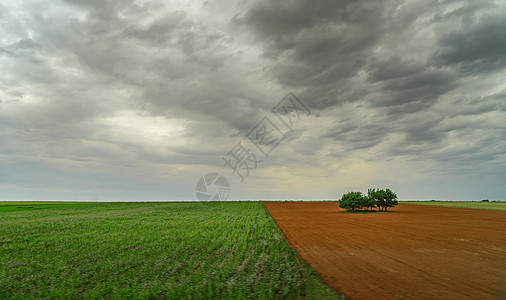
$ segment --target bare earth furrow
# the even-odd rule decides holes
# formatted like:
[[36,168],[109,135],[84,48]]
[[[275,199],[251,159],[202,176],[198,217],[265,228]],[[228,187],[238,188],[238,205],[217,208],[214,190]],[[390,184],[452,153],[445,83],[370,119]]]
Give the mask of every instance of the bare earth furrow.
[[349,214],[340,209],[337,203],[302,203],[264,203],[269,212],[283,232],[287,241],[326,283],[345,296],[352,299],[498,299],[500,290],[506,287],[502,286],[506,279],[506,236],[503,231],[506,226],[506,212],[462,209],[401,204],[388,213],[360,214]]

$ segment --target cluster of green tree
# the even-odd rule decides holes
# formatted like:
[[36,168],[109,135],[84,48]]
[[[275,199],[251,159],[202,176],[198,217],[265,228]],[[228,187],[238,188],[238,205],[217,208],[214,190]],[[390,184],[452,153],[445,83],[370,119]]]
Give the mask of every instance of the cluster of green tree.
[[339,207],[340,207],[353,212],[368,209],[372,211],[375,207],[378,207],[379,211],[387,211],[387,207],[392,207],[398,204],[397,195],[389,189],[384,190],[378,189],[368,189],[367,197],[360,192],[350,192],[343,195],[339,202]]

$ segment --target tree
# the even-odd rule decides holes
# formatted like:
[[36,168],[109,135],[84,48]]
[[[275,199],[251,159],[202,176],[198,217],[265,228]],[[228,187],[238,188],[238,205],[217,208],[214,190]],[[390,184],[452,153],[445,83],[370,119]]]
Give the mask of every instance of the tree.
[[385,212],[387,209],[387,207],[393,207],[397,205],[398,205],[397,196],[396,194],[389,189],[386,189],[385,192]]
[[349,193],[343,195],[341,199],[339,201],[339,207],[340,207],[353,212],[360,209],[365,206],[367,198],[363,196],[361,192],[347,192]]
[[398,204],[397,197],[398,196],[389,189],[383,190],[368,189],[368,197],[375,200],[376,204],[381,212],[382,210],[387,211],[387,207],[392,207]]
[[365,198],[365,205],[363,206],[370,208],[371,212],[376,206],[376,202],[375,199],[372,198],[368,196],[363,198]]
[[389,189],[384,190],[378,189],[369,189],[366,197],[360,192],[349,192],[343,195],[339,201],[339,207],[343,208],[349,211],[354,212],[358,210],[366,209],[368,208],[372,211],[374,207],[378,207],[379,211],[387,211],[388,207],[392,207],[398,204],[397,195]]

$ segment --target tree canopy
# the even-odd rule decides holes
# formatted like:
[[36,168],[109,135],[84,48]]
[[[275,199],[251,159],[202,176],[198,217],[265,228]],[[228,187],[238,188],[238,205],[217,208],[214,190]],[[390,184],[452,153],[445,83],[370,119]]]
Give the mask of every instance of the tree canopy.
[[366,197],[360,192],[349,192],[343,195],[339,201],[339,207],[340,207],[352,212],[368,209],[372,211],[376,207],[378,207],[379,211],[387,211],[387,207],[392,207],[398,204],[397,195],[389,189],[381,190],[383,189],[368,189],[368,193]]

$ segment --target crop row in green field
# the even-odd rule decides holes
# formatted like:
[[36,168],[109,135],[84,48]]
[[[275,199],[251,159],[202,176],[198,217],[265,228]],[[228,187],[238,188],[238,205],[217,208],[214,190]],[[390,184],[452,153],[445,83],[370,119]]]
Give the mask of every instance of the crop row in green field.
[[403,201],[399,203],[409,204],[413,204],[433,206],[451,207],[460,208],[476,209],[485,210],[506,211],[506,202],[481,202],[459,201]]
[[12,203],[0,203],[0,297],[24,298],[108,298],[197,299],[204,298],[227,299],[303,298],[310,299],[334,299],[340,297],[322,282],[285,242],[280,231],[261,203],[236,202],[232,203],[114,203],[70,204]]

